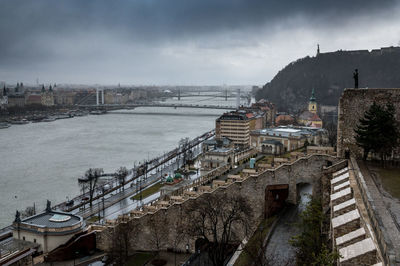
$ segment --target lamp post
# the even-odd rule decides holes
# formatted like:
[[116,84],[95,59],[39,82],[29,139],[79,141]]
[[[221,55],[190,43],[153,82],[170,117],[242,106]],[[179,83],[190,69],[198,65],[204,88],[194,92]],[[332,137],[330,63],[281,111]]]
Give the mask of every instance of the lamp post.
[[102,223],[104,226],[105,214],[105,206],[104,191],[105,193],[104,189],[104,185],[102,188],[102,197],[103,211],[103,218]]
[[76,265],[76,258],[78,257],[79,253],[79,251],[75,251],[74,262],[74,266]]

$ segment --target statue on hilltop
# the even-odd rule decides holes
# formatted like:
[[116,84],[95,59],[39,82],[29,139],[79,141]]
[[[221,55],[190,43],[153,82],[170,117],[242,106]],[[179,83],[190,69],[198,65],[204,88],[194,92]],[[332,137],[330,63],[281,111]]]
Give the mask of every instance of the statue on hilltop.
[[355,71],[353,73],[354,84],[354,88],[358,89],[358,80],[359,82],[358,78],[359,80],[358,75],[358,69],[355,69]]

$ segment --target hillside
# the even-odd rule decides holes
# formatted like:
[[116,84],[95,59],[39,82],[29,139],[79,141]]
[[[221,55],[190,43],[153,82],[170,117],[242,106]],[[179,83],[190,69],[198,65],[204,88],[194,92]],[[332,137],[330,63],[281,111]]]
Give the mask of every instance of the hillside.
[[256,93],[256,99],[265,98],[277,104],[279,111],[296,111],[304,108],[307,102],[313,88],[315,88],[316,97],[319,104],[330,105],[337,105],[340,96],[344,88],[354,87],[353,75],[352,74],[356,67],[359,71],[359,87],[375,87],[379,88],[400,87],[400,47],[390,47],[370,51],[366,50],[352,51],[341,51],[326,53],[322,53],[314,57],[305,57],[289,64],[283,69],[268,83],[260,90]]

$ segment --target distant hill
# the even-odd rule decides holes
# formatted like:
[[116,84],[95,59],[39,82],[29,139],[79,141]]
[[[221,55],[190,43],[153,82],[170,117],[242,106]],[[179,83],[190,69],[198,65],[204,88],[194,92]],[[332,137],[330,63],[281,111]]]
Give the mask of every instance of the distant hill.
[[268,83],[260,90],[256,94],[256,99],[265,98],[275,103],[278,107],[278,111],[297,111],[303,109],[307,103],[313,87],[314,88],[318,104],[331,105],[337,105],[341,94],[344,88],[350,88],[354,87],[353,74],[354,69],[358,67],[359,73],[359,87],[382,88],[395,87],[400,88],[400,47],[389,47],[374,50],[342,51],[322,53],[314,57],[305,57],[289,64],[283,69]]

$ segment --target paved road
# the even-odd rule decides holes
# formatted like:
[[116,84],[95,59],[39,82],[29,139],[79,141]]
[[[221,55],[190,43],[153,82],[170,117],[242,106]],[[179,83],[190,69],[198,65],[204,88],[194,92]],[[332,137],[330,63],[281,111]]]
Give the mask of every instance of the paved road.
[[[160,172],[154,171],[145,178],[141,179],[141,182],[134,181],[129,184],[125,185],[125,190],[120,190],[119,192],[115,192],[104,199],[105,214],[108,216],[115,213],[121,214],[129,212],[131,210],[136,208],[140,202],[136,201],[130,200],[130,197],[136,194],[140,191],[139,185],[144,189],[151,184],[159,182],[163,173],[172,174],[177,168],[177,161],[173,161],[173,162],[165,166]],[[86,218],[98,214],[100,208],[101,212],[100,216],[103,216],[103,204],[102,199],[93,200],[93,204],[92,208],[87,208],[76,213]],[[180,161],[180,165],[182,165],[183,158]],[[147,201],[143,201],[142,203],[147,203]]]
[[266,256],[268,259],[273,261],[272,265],[296,265],[295,260],[295,250],[289,243],[290,238],[300,233],[299,228],[294,224],[299,221],[299,214],[304,210],[305,206],[309,200],[306,195],[312,193],[312,185],[307,184],[299,188],[300,198],[298,205],[291,205],[287,207],[281,217],[276,226],[274,231],[271,236],[266,249]]

